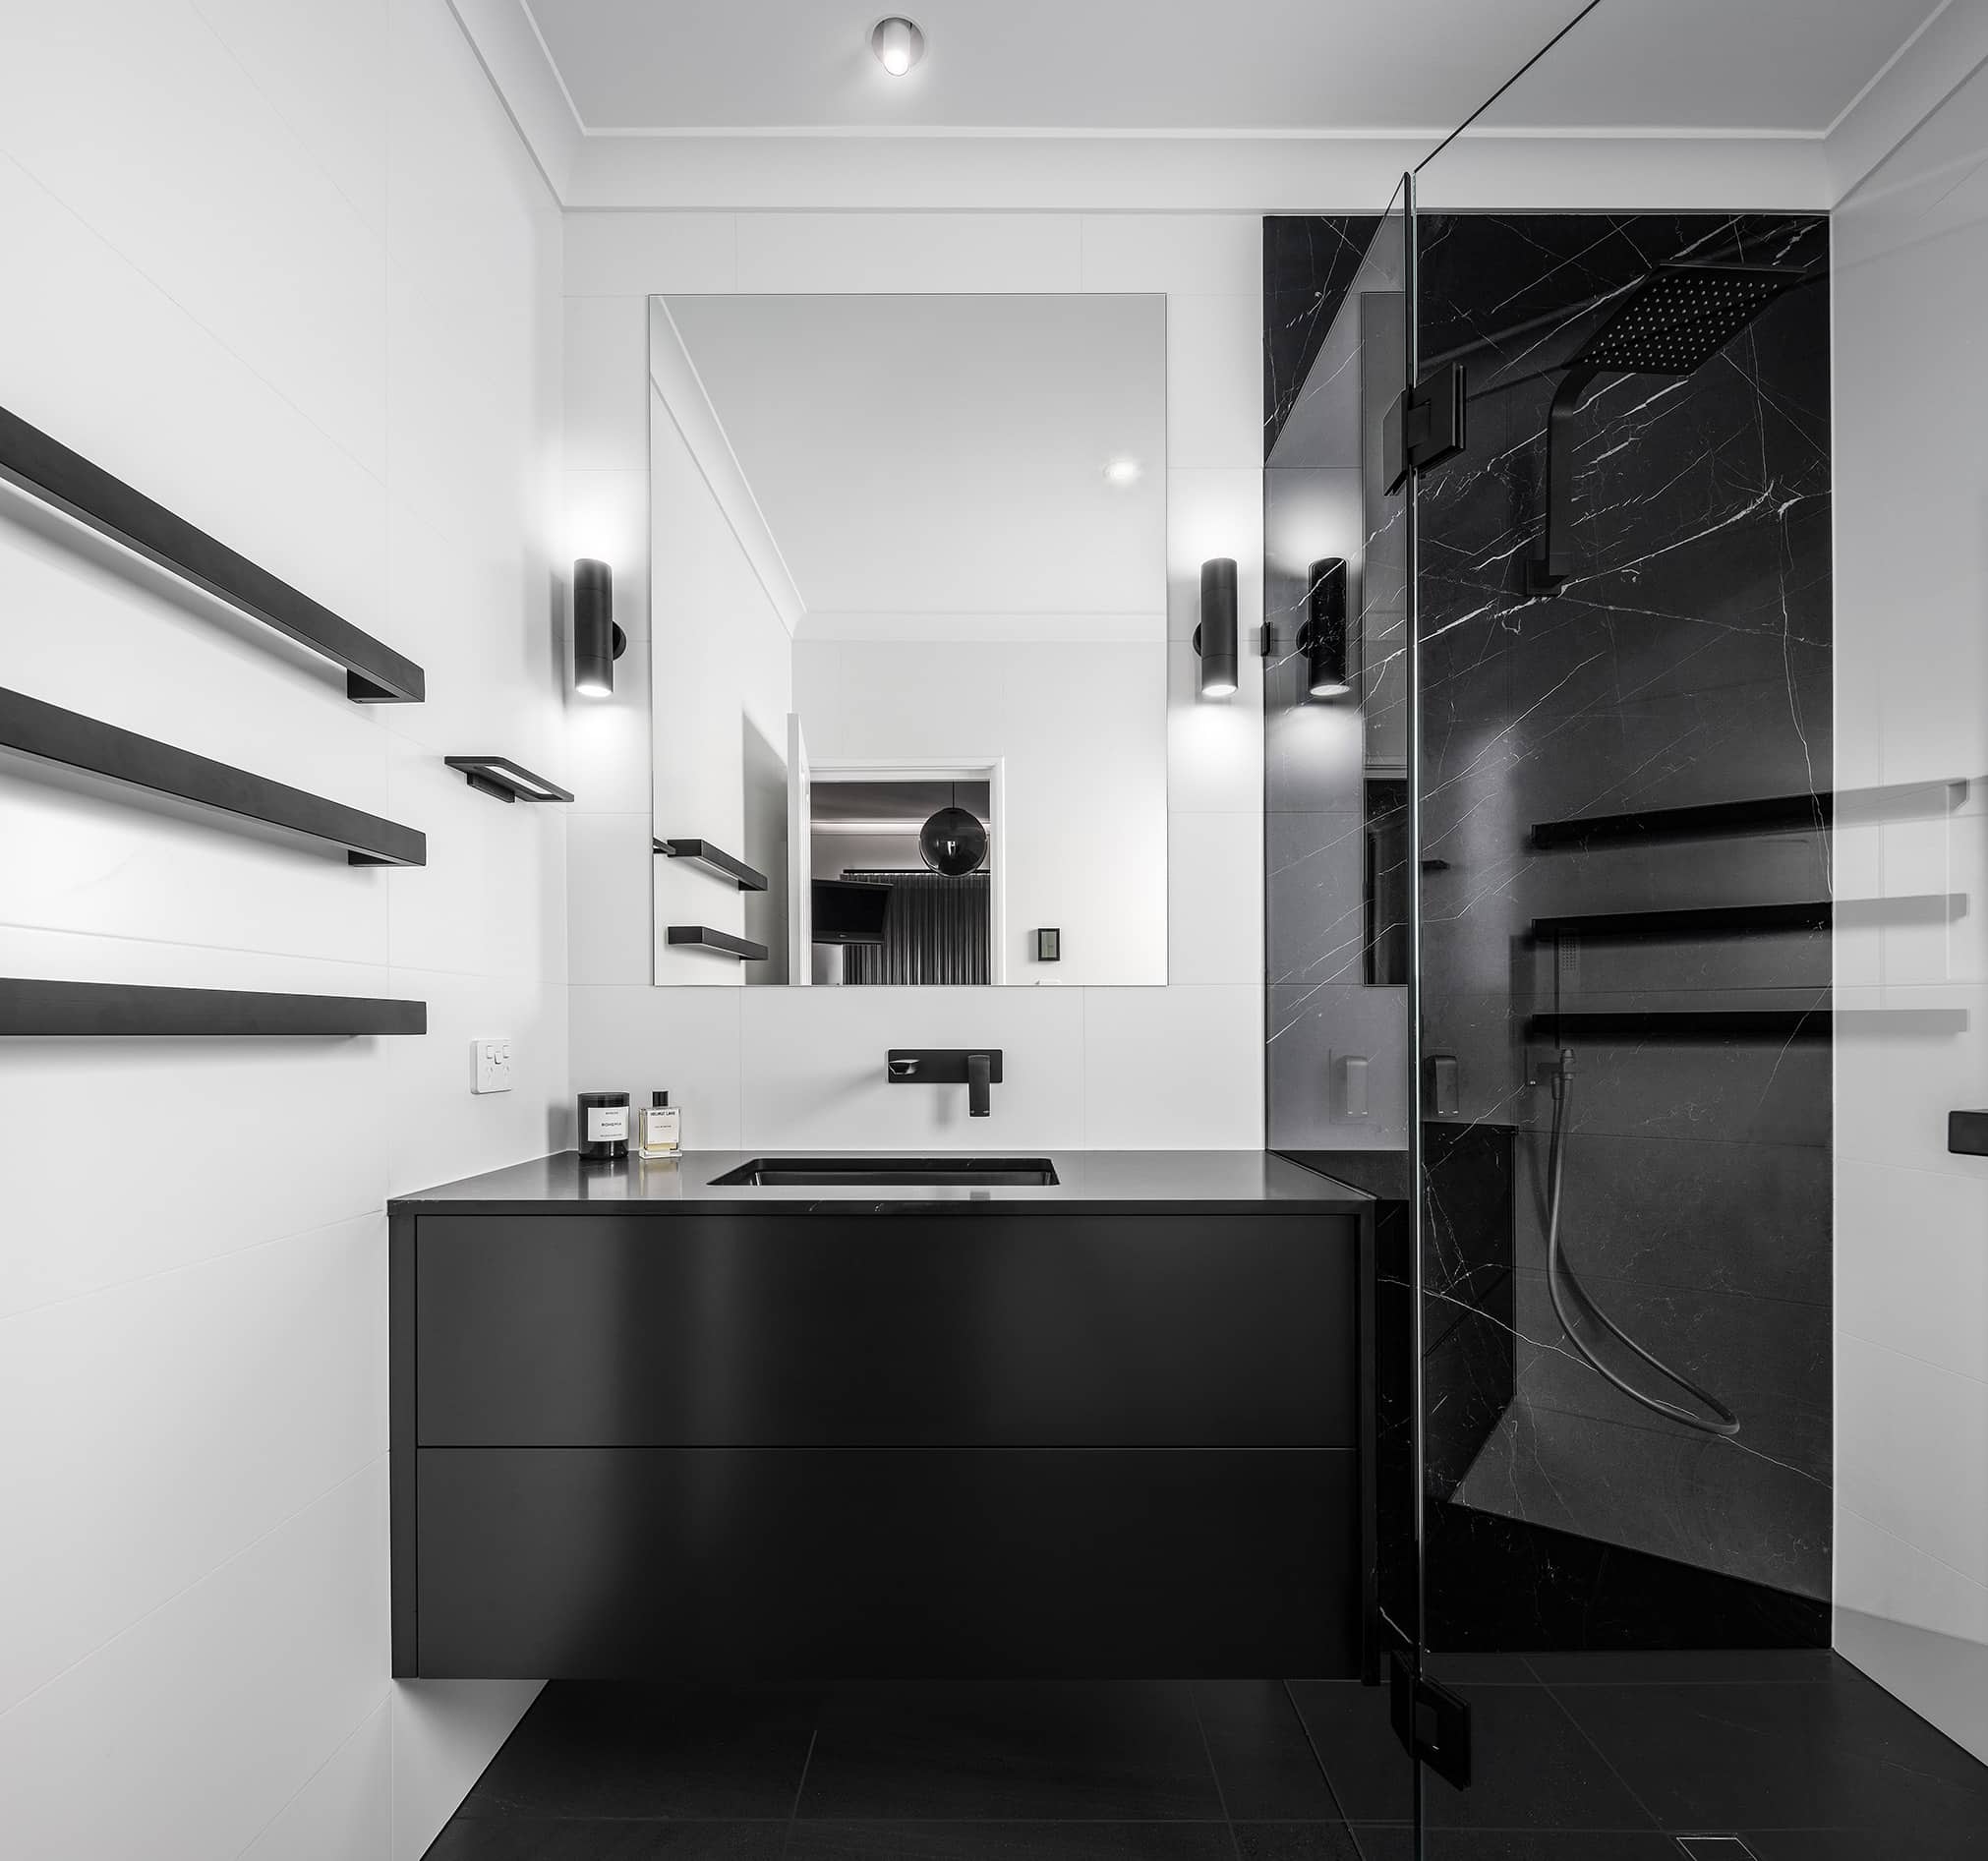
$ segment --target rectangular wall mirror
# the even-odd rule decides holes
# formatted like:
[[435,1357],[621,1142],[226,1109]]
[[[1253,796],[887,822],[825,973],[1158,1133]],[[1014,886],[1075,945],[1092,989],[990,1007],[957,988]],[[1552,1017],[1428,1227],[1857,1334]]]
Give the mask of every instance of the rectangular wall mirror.
[[1166,300],[1162,294],[669,297],[650,300],[651,599],[655,979],[659,985],[1163,985],[1167,978]]

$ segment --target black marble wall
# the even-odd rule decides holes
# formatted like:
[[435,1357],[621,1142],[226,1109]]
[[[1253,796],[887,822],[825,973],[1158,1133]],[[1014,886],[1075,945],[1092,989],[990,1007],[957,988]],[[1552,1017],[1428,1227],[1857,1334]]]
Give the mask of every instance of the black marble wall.
[[[1470,1621],[1470,1598],[1551,1641],[1568,1636],[1564,1558],[1486,1553],[1534,1530],[1623,1551],[1623,1580],[1646,1591],[1664,1566],[1732,1579],[1736,1620],[1761,1597],[1759,1640],[1816,1630],[1830,1584],[1831,1055],[1826,1018],[1739,1035],[1702,1021],[1689,1039],[1663,1018],[1685,1012],[1827,1007],[1831,713],[1827,221],[1778,216],[1425,216],[1419,228],[1421,364],[1461,360],[1469,383],[1467,450],[1421,480],[1418,504],[1423,901],[1423,1065],[1454,1060],[1455,1127],[1511,1130],[1511,1402],[1466,1465],[1433,1457],[1430,1590],[1433,1616]],[[1573,421],[1575,575],[1554,598],[1528,596],[1524,568],[1540,531],[1547,408],[1568,359],[1653,265],[1675,261],[1775,265],[1804,277],[1691,378],[1609,378]],[[1742,1421],[1735,1438],[1712,1438],[1646,1411],[1611,1388],[1566,1344],[1547,1293],[1543,1235],[1551,1029],[1528,1024],[1553,1011],[1645,1016],[1604,1038],[1570,1037],[1577,1054],[1563,1228],[1567,1253],[1595,1297],[1638,1341],[1720,1395]],[[1770,903],[1817,904],[1811,924],[1629,935],[1623,924],[1551,940],[1533,933],[1546,917]],[[1771,832],[1669,838],[1661,810],[1784,795],[1815,802]],[[1430,1176],[1428,1284],[1455,1287],[1470,1262],[1446,1237],[1486,1234],[1489,1217]],[[1535,824],[1646,810],[1658,817],[1644,836],[1547,850],[1532,843]],[[1433,1359],[1425,1414],[1496,1385],[1481,1351],[1448,1391]],[[1597,1353],[1657,1394],[1679,1396],[1622,1351]],[[1689,1646],[1689,1634],[1652,1632],[1647,1609],[1629,1639]],[[1591,1618],[1637,1616],[1588,1598]]]

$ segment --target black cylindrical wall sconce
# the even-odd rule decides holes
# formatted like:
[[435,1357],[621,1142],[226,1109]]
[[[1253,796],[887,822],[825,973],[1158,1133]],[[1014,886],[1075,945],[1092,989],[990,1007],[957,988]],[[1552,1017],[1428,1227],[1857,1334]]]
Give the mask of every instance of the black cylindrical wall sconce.
[[1327,698],[1343,695],[1350,690],[1347,628],[1347,576],[1345,559],[1336,557],[1313,561],[1308,571],[1307,616],[1299,631],[1297,644],[1307,661],[1306,689],[1309,697]]
[[572,586],[574,691],[592,697],[610,697],[614,690],[614,662],[625,651],[626,633],[614,622],[612,573],[608,564],[592,557],[574,561]]
[[1199,657],[1199,692],[1201,697],[1229,697],[1238,689],[1237,579],[1236,561],[1231,558],[1212,558],[1201,564],[1199,621],[1193,637],[1194,648]]

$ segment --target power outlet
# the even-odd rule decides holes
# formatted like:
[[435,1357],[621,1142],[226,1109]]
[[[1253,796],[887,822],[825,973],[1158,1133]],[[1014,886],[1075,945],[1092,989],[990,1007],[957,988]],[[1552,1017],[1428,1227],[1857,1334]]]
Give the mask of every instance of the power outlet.
[[507,1092],[512,1089],[512,1063],[511,1042],[507,1039],[479,1039],[472,1042],[474,1065],[472,1092],[476,1094]]

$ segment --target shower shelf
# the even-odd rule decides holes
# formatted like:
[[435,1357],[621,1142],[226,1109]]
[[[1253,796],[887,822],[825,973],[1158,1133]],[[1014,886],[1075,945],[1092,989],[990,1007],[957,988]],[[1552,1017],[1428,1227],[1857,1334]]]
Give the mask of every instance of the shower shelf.
[[1533,919],[1532,934],[1539,941],[1571,935],[1593,939],[1646,937],[1713,937],[1784,930],[1827,930],[1832,924],[1832,903],[1828,901],[1567,915]]
[[1802,793],[1711,804],[1584,817],[1533,824],[1529,843],[1534,850],[1551,850],[1602,843],[1666,839],[1725,837],[1827,827],[1832,821],[1833,797],[1828,794]]
[[767,960],[769,954],[768,948],[764,945],[705,926],[667,926],[667,942],[671,947],[698,948],[747,960]]
[[653,851],[674,859],[681,859],[702,865],[724,877],[733,880],[740,892],[766,892],[770,883],[761,872],[703,839],[658,839],[653,840]]
[[1574,1040],[1603,1041],[1686,1041],[1716,1039],[1828,1040],[1831,1036],[1833,1016],[1829,1006],[1808,1009],[1712,1010],[1546,1014],[1527,1018],[1526,1039],[1555,1043]]

